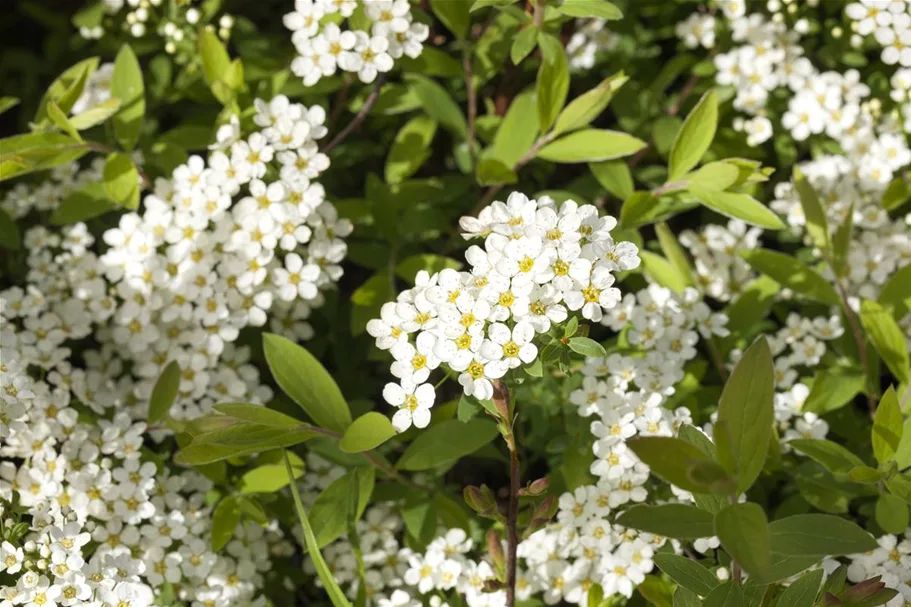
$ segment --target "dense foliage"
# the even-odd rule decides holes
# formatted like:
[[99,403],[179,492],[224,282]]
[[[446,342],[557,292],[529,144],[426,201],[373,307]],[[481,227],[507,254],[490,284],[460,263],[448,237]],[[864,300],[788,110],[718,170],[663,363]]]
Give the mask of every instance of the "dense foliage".
[[101,0],[82,5],[24,0],[6,8],[0,72],[0,268],[0,607],[286,606],[501,607],[553,605],[774,606],[911,606],[911,213],[911,2],[904,0],[303,0],[289,1]]

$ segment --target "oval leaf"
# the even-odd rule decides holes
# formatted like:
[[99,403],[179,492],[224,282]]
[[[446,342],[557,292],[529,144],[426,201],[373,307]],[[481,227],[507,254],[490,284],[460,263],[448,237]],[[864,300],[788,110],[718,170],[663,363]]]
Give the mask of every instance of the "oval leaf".
[[347,429],[338,444],[341,450],[348,453],[357,453],[373,449],[397,434],[388,418],[380,413],[371,411],[356,419]]

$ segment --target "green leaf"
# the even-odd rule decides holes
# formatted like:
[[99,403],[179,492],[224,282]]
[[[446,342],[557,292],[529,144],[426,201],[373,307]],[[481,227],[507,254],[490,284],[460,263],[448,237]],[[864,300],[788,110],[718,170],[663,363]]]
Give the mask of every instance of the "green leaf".
[[[318,543],[300,498],[299,491],[295,482],[291,482],[292,493],[297,514],[303,530],[305,545],[319,577],[329,597],[333,607],[351,607],[343,592],[335,581],[333,573],[329,568],[319,550]],[[286,452],[284,456],[286,469],[289,479],[295,476]]]
[[472,0],[430,0],[430,8],[437,17],[455,36],[459,40],[464,40],[468,34],[470,23],[470,19],[469,12],[472,4]]
[[683,504],[665,504],[656,506],[642,505],[634,506],[620,515],[616,522],[621,525],[654,534],[677,539],[694,539],[714,536],[713,516],[709,513],[694,506]]
[[646,575],[642,581],[636,586],[636,590],[649,604],[658,607],[672,607],[673,595],[673,585],[669,582],[655,575]]
[[518,176],[511,168],[498,159],[494,158],[486,158],[479,161],[476,170],[476,177],[479,185],[485,186],[511,184],[518,182]]
[[353,421],[340,440],[339,445],[340,449],[347,453],[356,453],[371,450],[395,436],[396,432],[388,418],[379,412],[369,411]]
[[588,126],[593,121],[601,114],[610,102],[614,94],[629,78],[621,72],[605,79],[596,87],[577,97],[566,106],[557,118],[553,130],[554,135],[560,134]]
[[628,164],[623,160],[613,160],[601,162],[590,163],[589,167],[599,184],[618,199],[626,201],[634,192],[634,183]]
[[70,122],[66,115],[57,105],[53,100],[48,102],[47,108],[48,116],[54,124],[58,128],[77,141],[83,141],[77,130]]
[[179,388],[181,376],[181,370],[177,361],[171,361],[164,369],[158,379],[152,391],[149,404],[148,423],[153,424],[167,417],[168,413],[176,398]]
[[775,213],[751,196],[747,194],[735,192],[725,192],[693,182],[688,185],[689,192],[705,206],[714,211],[731,218],[742,220],[746,223],[768,229],[777,230],[782,229],[786,226]]
[[887,533],[898,534],[904,533],[909,528],[909,517],[908,504],[901,498],[884,492],[877,500],[875,506],[875,519],[878,525]]
[[702,604],[702,607],[744,607],[744,600],[743,593],[740,586],[736,582],[729,581],[723,583],[718,586],[706,597]]
[[815,246],[825,251],[829,248],[829,241],[828,224],[826,214],[817,194],[799,168],[794,168],[794,185],[799,197],[806,221],[806,228]]
[[[627,446],[631,448],[642,461],[651,468],[652,473],[684,490],[703,493],[708,492],[729,492],[733,487],[730,480],[724,478],[725,471],[698,447],[686,441],[670,437],[636,437],[627,441]],[[692,473],[699,466],[722,477],[718,481],[707,482]]]
[[426,115],[419,115],[410,120],[398,131],[390,149],[385,166],[385,179],[388,184],[399,183],[414,174],[431,155],[430,145],[436,132],[437,125],[436,121]]
[[659,285],[670,289],[678,294],[682,294],[687,286],[685,278],[668,260],[661,256],[641,249],[639,253],[643,269],[653,281]]
[[617,20],[622,19],[623,15],[619,8],[606,0],[564,0],[563,4],[556,8],[561,13],[568,16],[582,18],[596,18],[610,20]]
[[589,338],[580,336],[578,337],[572,337],[568,342],[568,347],[573,351],[587,357],[605,357],[607,354],[603,346],[599,343]]
[[820,569],[813,571],[807,572],[785,589],[777,603],[777,607],[813,607],[823,578],[824,571]]
[[901,175],[892,180],[886,189],[881,199],[881,204],[884,209],[889,211],[899,207],[911,198],[911,187]]
[[[537,138],[539,131],[537,123],[528,121],[528,117],[536,110],[536,99],[534,89],[528,88],[513,99],[495,134],[490,153],[491,157],[500,161],[511,170],[531,148]],[[534,32],[533,27],[529,30]]]
[[338,432],[344,432],[351,423],[351,416],[349,408],[338,386],[323,366],[307,350],[285,338],[271,333],[264,333],[263,344],[266,360],[273,375],[282,390],[304,410],[317,425]]
[[461,422],[456,419],[450,419],[436,424],[421,432],[405,451],[396,463],[396,468],[412,471],[427,470],[471,454],[488,443],[497,435],[498,431],[494,423],[485,419],[473,419],[465,423]]
[[85,130],[103,122],[119,111],[121,104],[119,99],[112,98],[99,103],[92,107],[73,117],[69,120],[72,126],[79,130]]
[[903,384],[911,383],[911,364],[907,344],[902,330],[892,316],[879,304],[867,299],[862,299],[860,313],[861,323],[880,357],[894,376]]
[[[41,123],[47,116],[47,103],[52,100],[56,101],[61,110],[68,113],[81,95],[89,77],[97,69],[100,59],[96,57],[91,57],[75,64],[66,70],[50,85],[42,98],[35,116],[35,123]],[[3,149],[5,153],[9,149]]]
[[334,481],[317,497],[311,509],[310,515],[315,525],[314,530],[318,546],[322,548],[345,534],[349,526],[349,501],[356,492],[357,500],[354,522],[361,517],[372,493],[375,481],[375,470],[371,467],[356,467]]
[[802,514],[776,520],[769,524],[769,531],[771,535],[773,552],[788,556],[803,556],[810,557],[839,556],[860,553],[875,549],[877,544],[873,536],[852,522],[837,516],[822,514]]
[[737,166],[725,161],[716,161],[704,165],[697,170],[688,175],[688,179],[692,182],[713,190],[723,191],[735,184],[740,175],[740,171]]
[[878,469],[867,466],[857,466],[848,471],[848,478],[855,482],[865,484],[872,484],[879,483],[882,479],[882,474]]
[[49,131],[50,132],[30,133],[0,139],[0,181],[2,181],[36,171],[47,169],[79,159],[89,151],[88,147],[64,133]]
[[0,247],[7,249],[16,250],[21,247],[21,237],[16,223],[8,214],[5,210],[0,209]]
[[899,469],[904,469],[911,465],[911,418],[907,418],[904,423],[900,442],[893,457],[894,460],[897,464]]
[[863,461],[849,450],[837,443],[823,439],[792,439],[787,444],[811,458],[833,473],[847,473],[852,467],[865,465]]
[[0,98],[0,114],[2,114],[21,103],[20,99],[10,96],[4,96]]
[[886,486],[891,493],[893,495],[900,498],[911,505],[911,480],[905,475],[898,474],[885,481]]
[[233,536],[236,528],[240,521],[241,511],[236,500],[233,496],[227,496],[220,501],[213,512],[212,519],[211,537],[212,549],[217,552],[221,550],[230,540]]
[[542,54],[542,61],[537,75],[536,86],[536,95],[540,130],[543,134],[549,131],[563,108],[569,89],[569,68],[565,50],[561,42],[553,36],[539,31],[538,41]]
[[695,282],[689,260],[686,253],[673,233],[664,222],[656,224],[655,228],[659,243],[667,259],[680,276],[682,281],[685,286],[695,286]]
[[768,276],[762,275],[748,284],[734,302],[723,311],[728,317],[727,329],[734,335],[741,335],[755,328],[755,319],[766,317],[780,291],[780,285]]
[[[691,559],[671,553],[659,553],[654,556],[654,563],[667,575],[678,584],[700,596],[706,596],[720,583],[716,575],[702,565]],[[714,536],[714,528],[709,533]]]
[[803,404],[802,411],[822,414],[837,410],[852,401],[856,395],[864,389],[865,379],[863,372],[858,369],[847,367],[843,368],[831,367],[822,371],[818,371],[814,377],[809,394]]
[[543,147],[537,154],[537,158],[553,162],[566,163],[596,162],[614,159],[632,155],[647,145],[637,138],[621,132],[601,129],[585,129],[570,133]]
[[782,285],[798,293],[823,303],[831,305],[839,305],[841,298],[829,282],[814,270],[803,264],[796,259],[783,253],[766,249],[755,249],[740,252],[741,256],[746,260],[753,269],[767,275]]
[[[718,420],[727,431],[734,467],[724,466],[736,475],[736,493],[743,493],[752,486],[762,469],[767,455],[774,417],[774,364],[770,348],[765,338],[761,337],[746,350],[735,366],[723,389],[718,408]],[[725,463],[719,448],[719,460]]]
[[677,180],[697,165],[708,149],[715,135],[718,117],[718,101],[714,88],[707,91],[686,118],[672,145],[669,159],[668,182]]
[[216,411],[224,415],[260,425],[290,429],[308,426],[303,421],[262,405],[246,403],[220,403],[213,406]]
[[134,148],[140,136],[145,109],[144,85],[141,67],[132,49],[128,44],[124,44],[119,51],[115,60],[114,69],[111,82],[111,96],[119,100],[121,105],[117,113],[113,117],[114,132],[120,145],[126,150],[130,150]]
[[772,565],[771,537],[765,513],[758,504],[746,502],[732,504],[717,514],[715,518],[715,529],[723,547],[728,553],[747,573],[761,580],[770,573]]
[[351,302],[354,307],[351,314],[350,321],[352,335],[359,335],[365,331],[367,323],[372,319],[379,317],[382,305],[395,297],[393,282],[388,275],[383,272],[377,272],[355,290],[351,297]]
[[460,108],[445,89],[433,80],[417,74],[407,73],[403,77],[420,101],[427,115],[434,119],[442,126],[464,141],[467,136],[468,128],[466,120]]
[[875,457],[879,463],[885,463],[891,460],[897,451],[902,439],[904,422],[895,389],[891,385],[883,395],[876,410],[871,435],[872,446]]
[[179,451],[174,458],[176,462],[195,466],[206,464],[233,457],[238,457],[294,445],[308,440],[318,435],[310,427],[286,429],[249,423],[238,423],[225,428],[196,436],[190,444]]
[[701,607],[702,602],[698,595],[679,584],[673,596],[673,607]]
[[493,6],[494,7],[501,8],[512,4],[517,0],[475,0],[470,9],[470,13],[480,9]]
[[845,219],[836,229],[831,241],[832,251],[832,259],[833,271],[840,276],[843,274],[850,250],[854,228],[853,218],[854,210],[853,202],[850,206]]
[[[286,487],[290,483],[284,463],[269,463],[254,468],[243,474],[237,489],[243,494],[266,493],[274,493]],[[301,459],[292,453],[288,456],[295,460],[293,467],[295,478],[300,478],[304,474],[305,468]]]
[[510,51],[510,57],[514,65],[517,65],[529,55],[534,49],[537,44],[537,36],[538,30],[530,25],[520,30],[513,40]]
[[206,81],[218,100],[224,104],[229,100],[222,98],[223,93],[228,91],[221,91],[217,93],[215,84],[219,82],[226,84],[230,78],[229,73],[231,69],[231,60],[226,48],[215,32],[207,29],[202,29],[199,35],[199,53],[201,57],[204,75]]
[[139,207],[140,192],[139,173],[133,161],[128,154],[120,153],[112,153],[107,158],[103,171],[104,189],[109,198],[119,206],[131,210],[135,210]]
[[878,302],[885,308],[890,309],[894,318],[900,319],[906,315],[911,309],[911,264],[908,264],[893,272],[884,284],[878,298]]

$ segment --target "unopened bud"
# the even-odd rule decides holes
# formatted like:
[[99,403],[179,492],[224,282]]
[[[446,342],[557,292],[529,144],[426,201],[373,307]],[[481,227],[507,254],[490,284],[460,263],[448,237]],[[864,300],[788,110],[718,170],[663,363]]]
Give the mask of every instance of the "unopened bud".
[[519,496],[539,496],[545,493],[549,487],[549,480],[545,477],[544,477],[531,482],[525,487],[519,490]]
[[494,406],[500,417],[504,420],[510,420],[509,405],[509,393],[508,388],[505,382],[501,380],[496,380],[493,384],[494,391],[492,399]]
[[502,541],[498,533],[493,529],[488,531],[486,538],[487,550],[493,566],[494,570],[498,580],[505,581],[506,577],[506,561],[502,545]]

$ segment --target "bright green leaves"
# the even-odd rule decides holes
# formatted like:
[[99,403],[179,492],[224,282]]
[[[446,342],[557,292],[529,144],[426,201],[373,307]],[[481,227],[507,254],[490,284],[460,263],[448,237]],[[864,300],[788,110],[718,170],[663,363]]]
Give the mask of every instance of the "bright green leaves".
[[91,57],[77,63],[66,70],[49,86],[42,99],[35,117],[35,123],[41,123],[47,116],[47,103],[53,100],[63,112],[69,113],[75,103],[82,94],[87,80],[98,67],[99,57]]
[[[318,543],[300,498],[299,491],[295,482],[291,482],[292,494],[297,515],[303,529],[305,545],[319,577],[329,597],[333,607],[351,607],[344,593],[335,581],[332,571],[326,563],[320,552]],[[290,480],[296,477],[287,454],[284,457],[287,474]]]
[[599,85],[576,98],[567,105],[557,118],[553,130],[555,135],[575,130],[587,126],[604,111],[610,102],[614,94],[629,78],[621,72],[603,80]]
[[77,140],[63,133],[53,131],[18,135],[0,140],[0,182],[5,180],[32,172],[47,169],[76,160],[88,153],[89,148]]
[[[654,556],[654,563],[666,574],[681,586],[701,596],[707,596],[715,587],[719,585],[719,581],[715,574],[696,562],[685,557],[669,553],[659,553]],[[714,535],[714,528],[710,533]]]
[[241,509],[235,496],[228,496],[221,500],[216,507],[213,513],[211,534],[212,550],[219,551],[226,545],[233,535],[235,530],[241,519]]
[[587,337],[581,336],[576,337],[570,337],[567,344],[570,350],[587,357],[603,357],[607,354],[603,346],[599,343]]
[[891,460],[898,450],[903,434],[903,418],[894,388],[890,387],[884,394],[876,410],[871,436],[872,448],[877,461],[882,464]]
[[725,470],[698,447],[682,439],[667,437],[638,437],[626,441],[628,445],[645,464],[649,466],[652,472],[666,481],[688,491],[704,493],[709,492],[729,493],[731,482],[727,477]]
[[637,138],[622,132],[593,128],[572,132],[543,147],[537,154],[537,158],[559,163],[571,163],[594,162],[609,160],[631,155],[645,147],[646,143]]
[[349,426],[340,440],[339,446],[342,451],[349,453],[356,453],[371,450],[395,436],[396,432],[389,419],[380,413],[371,411],[358,418]]
[[814,557],[837,556],[867,552],[876,548],[877,544],[873,536],[852,522],[837,516],[822,514],[806,514],[792,516],[777,520],[768,525],[772,540],[772,552],[788,556]]
[[470,25],[470,12],[472,0],[430,0],[430,8],[437,17],[454,35],[459,40],[464,40],[468,33]]
[[105,193],[116,205],[133,211],[138,208],[141,190],[139,173],[137,168],[130,156],[124,153],[113,153],[108,156],[103,170],[104,186]]
[[536,97],[533,89],[527,89],[514,98],[496,133],[490,150],[491,158],[501,161],[503,165],[511,170],[522,157],[530,150],[536,139],[539,132],[538,126],[527,118],[535,112],[536,104]]
[[785,227],[782,221],[775,213],[748,194],[736,192],[727,192],[704,186],[694,182],[689,185],[688,189],[703,205],[723,215],[736,219],[740,219],[750,224],[769,229],[781,229]]
[[174,402],[178,393],[180,382],[180,367],[176,361],[171,361],[164,369],[158,379],[152,391],[149,404],[148,422],[153,424],[165,418]]
[[437,129],[437,121],[425,115],[419,115],[412,119],[403,126],[396,135],[389,152],[385,167],[385,178],[387,183],[392,184],[399,183],[414,174],[430,156],[432,152],[430,147]]
[[813,607],[823,578],[824,570],[818,569],[806,573],[785,589],[778,601],[777,605],[780,607]]
[[856,466],[863,466],[864,462],[849,450],[839,444],[832,441],[821,439],[796,439],[787,442],[790,446],[812,459],[833,473],[846,473]]
[[189,465],[202,465],[233,457],[237,457],[295,445],[308,440],[317,435],[309,426],[300,423],[292,427],[280,427],[238,421],[227,418],[223,421],[229,425],[194,436],[192,442],[175,454],[175,461]]
[[537,75],[536,90],[539,125],[541,132],[549,131],[563,108],[569,89],[569,73],[568,60],[562,44],[558,39],[551,35],[541,32],[538,36],[538,43],[542,52],[542,61]]
[[774,365],[771,352],[766,340],[762,337],[749,347],[738,362],[726,383],[719,402],[718,419],[714,427],[715,442],[720,462],[736,480],[736,490],[738,494],[747,490],[755,481],[763,467],[772,435],[772,426],[774,418]]
[[274,334],[266,333],[263,337],[263,345],[267,363],[281,389],[304,410],[317,425],[338,432],[344,432],[351,423],[351,415],[348,405],[336,383],[319,361],[303,348],[283,337]]
[[65,225],[87,220],[105,213],[117,207],[106,193],[103,183],[91,183],[72,193],[64,199],[52,213],[50,221],[55,225]]
[[16,106],[21,102],[20,99],[10,96],[4,96],[0,98],[0,114],[2,114]]
[[806,219],[806,228],[815,246],[825,251],[829,248],[829,238],[827,217],[817,194],[799,168],[794,168],[794,186],[798,194],[803,212]]
[[486,419],[473,419],[465,423],[461,422],[456,419],[449,419],[434,425],[422,431],[408,447],[396,463],[396,468],[412,471],[426,470],[450,463],[479,449],[491,441],[498,433],[496,424]]
[[132,150],[139,138],[145,111],[145,105],[144,86],[141,68],[135,55],[130,46],[126,44],[121,47],[115,60],[111,84],[111,96],[119,100],[120,106],[113,118],[114,131],[118,141],[124,150]]
[[807,297],[829,305],[839,305],[840,297],[832,285],[816,271],[805,265],[793,257],[779,252],[766,249],[757,249],[740,252],[741,256],[757,271],[767,275],[780,284],[794,291]]
[[537,43],[537,38],[538,30],[533,27],[529,26],[520,30],[514,39],[510,51],[510,57],[513,63],[517,65],[534,50]]
[[431,79],[421,75],[410,73],[403,77],[419,100],[426,114],[462,141],[467,138],[468,128],[466,118],[457,104],[443,87]]
[[48,116],[55,126],[74,139],[81,142],[82,139],[78,131],[70,122],[67,116],[57,105],[54,101],[49,101],[47,107]]
[[748,502],[732,504],[717,514],[715,518],[715,530],[725,550],[747,573],[761,580],[770,573],[772,565],[771,537],[765,512],[758,504]]
[[861,302],[860,319],[865,330],[880,357],[895,377],[903,384],[911,383],[911,367],[908,350],[903,332],[891,314],[879,304],[864,298]]
[[225,46],[214,31],[207,29],[202,29],[199,36],[199,51],[202,61],[205,79],[216,99],[225,106],[233,103],[238,91],[244,87],[244,72],[240,57],[232,62]]
[[[242,494],[273,493],[287,486],[290,482],[283,462],[280,458],[278,461],[271,461],[258,466],[243,474],[238,489]],[[305,474],[305,467],[303,462],[296,454],[290,453],[288,455],[292,462],[295,479]]]
[[888,493],[884,493],[878,497],[875,506],[874,513],[876,522],[886,533],[901,534],[908,530],[909,522],[909,504],[901,498]]
[[618,7],[606,0],[565,0],[559,7],[558,5],[557,10],[564,15],[573,17],[584,18],[596,18],[608,20],[619,20],[624,16]]
[[696,507],[685,504],[665,504],[656,506],[640,505],[635,506],[626,511],[618,517],[617,522],[620,525],[667,537],[679,539],[690,539],[710,537],[715,534],[712,514]]
[[714,138],[717,127],[718,115],[718,107],[717,94],[711,88],[700,100],[686,118],[672,145],[669,160],[668,181],[677,180],[696,166],[705,154]]
[[311,509],[310,514],[314,522],[317,545],[321,548],[344,535],[348,526],[360,518],[372,494],[375,482],[375,470],[371,467],[355,467],[334,481],[318,496]]
[[70,124],[77,130],[85,130],[103,122],[118,112],[121,106],[120,99],[112,98],[102,102],[69,119]]

